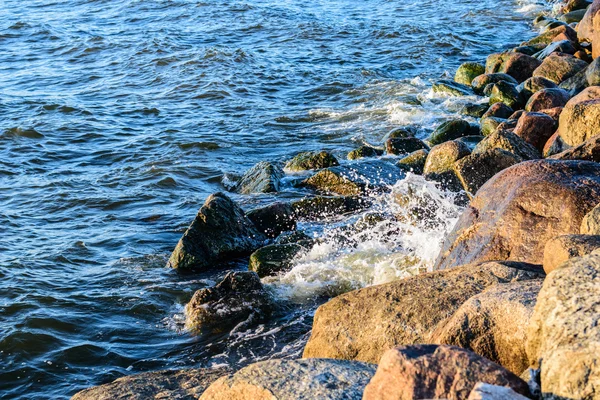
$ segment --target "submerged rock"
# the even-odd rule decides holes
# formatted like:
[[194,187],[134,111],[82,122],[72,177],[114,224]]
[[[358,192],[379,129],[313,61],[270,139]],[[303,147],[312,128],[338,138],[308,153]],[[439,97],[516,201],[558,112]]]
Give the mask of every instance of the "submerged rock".
[[281,233],[285,231],[296,230],[296,221],[295,214],[292,207],[289,203],[277,202],[266,206],[252,210],[247,213],[248,218],[250,219],[259,230],[267,236],[272,238],[276,237]]
[[597,235],[576,234],[557,236],[547,242],[544,251],[544,255],[543,266],[546,273],[549,273],[556,269],[562,264],[572,258],[584,256],[590,254],[595,250],[600,248],[600,236]]
[[272,276],[288,270],[292,265],[293,259],[301,252],[306,249],[302,246],[294,243],[288,244],[276,244],[263,247],[254,252],[250,257],[249,264],[249,270],[256,272],[259,277]]
[[259,231],[249,218],[245,215],[244,211],[223,193],[216,193],[209,196],[192,223],[179,241],[169,259],[168,266],[184,270],[206,270],[214,267],[218,264],[240,256],[248,255],[261,246],[266,239],[265,235]]
[[508,387],[523,395],[529,395],[529,390],[527,384],[517,376],[496,364],[467,350],[452,346],[424,344],[424,345],[400,346],[387,351],[383,356],[378,366],[376,374],[365,389],[363,400],[376,400],[388,398],[389,394],[394,394],[392,398],[400,400],[431,399],[466,400],[477,383],[481,382]]
[[296,172],[298,171],[313,170],[325,168],[339,165],[338,160],[331,154],[325,151],[319,152],[302,152],[297,155],[285,165],[285,169]]
[[456,72],[454,77],[454,81],[461,84],[470,86],[472,81],[478,76],[485,73],[485,66],[481,64],[473,62],[467,62],[460,65]]
[[243,194],[260,193],[269,193],[279,191],[280,182],[284,175],[284,174],[281,168],[272,163],[263,161],[258,163],[243,175],[235,188],[236,192]]
[[323,359],[306,359],[302,360],[272,360],[256,363],[243,368],[235,373],[221,378],[211,385],[200,398],[200,400],[280,400],[303,399],[336,400],[361,400],[365,387],[375,373],[376,366],[359,362]]

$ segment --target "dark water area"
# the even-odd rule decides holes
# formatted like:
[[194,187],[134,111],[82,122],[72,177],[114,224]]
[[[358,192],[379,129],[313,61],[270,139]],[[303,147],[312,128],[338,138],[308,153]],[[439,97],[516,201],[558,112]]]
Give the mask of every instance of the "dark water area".
[[[549,5],[509,0],[430,1],[374,0],[235,1],[145,0],[128,1],[100,0],[37,1],[3,0],[0,9],[0,399],[61,399],[89,386],[107,382],[124,375],[158,369],[243,364],[270,357],[299,355],[311,325],[311,310],[322,298],[308,294],[272,321],[249,332],[213,337],[194,337],[182,329],[182,309],[195,290],[215,283],[224,273],[185,276],[165,268],[167,256],[209,193],[224,190],[223,175],[241,173],[260,160],[284,161],[300,151],[328,149],[342,159],[349,150],[365,142],[379,144],[389,128],[418,123],[425,131],[456,111],[452,99],[435,97],[430,90],[430,81],[443,77],[465,61],[482,61],[490,53],[507,48],[534,35],[530,23],[533,12]],[[232,196],[247,208],[273,201],[274,195]],[[299,198],[306,194],[289,186],[277,199]]]

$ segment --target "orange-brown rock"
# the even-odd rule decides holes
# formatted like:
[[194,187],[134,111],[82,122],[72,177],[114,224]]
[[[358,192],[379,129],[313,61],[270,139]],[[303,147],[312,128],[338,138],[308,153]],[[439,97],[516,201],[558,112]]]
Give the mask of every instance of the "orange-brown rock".
[[593,38],[594,29],[593,22],[594,18],[600,10],[600,1],[595,0],[590,7],[588,7],[586,12],[583,18],[580,22],[577,27],[577,37],[580,42],[591,42]]
[[556,269],[562,264],[571,258],[583,256],[591,253],[600,247],[600,236],[596,235],[590,235],[573,234],[558,236],[547,242],[544,252],[544,256],[543,267],[545,272],[549,273]]
[[559,88],[548,88],[537,91],[533,94],[528,101],[525,107],[525,111],[537,111],[549,109],[556,107],[562,107],[569,101],[570,97],[568,92]]
[[520,117],[513,133],[518,136],[541,152],[543,151],[544,146],[548,140],[556,131],[556,123],[553,118],[543,113],[533,112],[525,112]]
[[576,146],[596,135],[600,134],[600,86],[592,86],[587,88],[579,94],[571,99],[565,106],[560,116],[558,131],[561,138],[567,146]]
[[552,81],[558,84],[568,79],[587,67],[589,65],[584,61],[579,59],[571,55],[560,53],[553,53],[545,59],[539,67],[533,72],[533,76],[543,77]]
[[584,160],[589,161],[600,162],[600,134],[599,136],[595,136],[579,145],[575,147],[571,148],[550,156],[549,158],[553,159],[562,160]]

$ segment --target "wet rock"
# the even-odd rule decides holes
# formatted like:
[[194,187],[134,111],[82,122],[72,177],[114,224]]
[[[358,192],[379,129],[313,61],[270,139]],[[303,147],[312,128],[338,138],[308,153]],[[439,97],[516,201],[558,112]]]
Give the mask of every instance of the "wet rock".
[[600,86],[593,86],[586,89],[578,95],[572,98],[565,106],[560,116],[558,130],[560,138],[569,146],[577,146],[594,136],[600,134]]
[[234,328],[247,327],[261,322],[270,316],[274,308],[274,303],[270,295],[263,287],[258,276],[255,272],[230,272],[216,286],[198,290],[185,308],[186,321],[185,325],[188,330],[198,333],[210,332],[215,333],[222,333]]
[[585,70],[585,79],[588,86],[596,86],[600,85],[600,58],[597,58],[589,64],[589,65]]
[[424,168],[429,151],[424,149],[420,149],[400,159],[396,165],[403,170],[417,174],[423,174]]
[[465,144],[470,151],[472,151],[484,138],[484,136],[480,135],[468,135],[470,136],[466,136],[456,139],[456,141]]
[[552,156],[560,153],[564,151],[567,147],[559,136],[557,131],[550,137],[544,147],[542,154],[544,158]]
[[460,65],[455,74],[454,81],[461,84],[470,86],[472,81],[478,76],[485,73],[485,67],[478,63],[471,62],[467,62]]
[[229,371],[223,368],[211,369],[202,369],[170,370],[144,373],[120,378],[113,382],[84,390],[74,395],[71,400],[113,400],[117,399],[138,400],[164,399],[195,400],[203,393],[208,386]]
[[487,85],[496,83],[501,82],[505,82],[517,85],[518,83],[514,78],[509,75],[502,73],[493,73],[491,74],[487,74],[481,75],[476,78],[472,81],[472,86],[475,93],[479,94],[483,94],[484,89]]
[[291,205],[289,203],[277,202],[267,206],[248,211],[247,216],[258,229],[268,237],[275,238],[282,232],[296,229],[296,221],[294,212]]
[[535,57],[540,60],[543,60],[553,53],[561,53],[573,55],[577,50],[574,45],[574,43],[568,40],[562,40],[560,41],[552,42],[540,52],[535,54]]
[[559,87],[567,91],[570,96],[574,96],[578,94],[582,91],[589,86],[587,82],[586,73],[587,69],[583,69],[564,81],[560,83]]
[[436,128],[427,141],[432,146],[448,141],[456,139],[460,137],[469,135],[471,132],[471,126],[468,121],[461,119],[453,119],[443,123]]
[[428,150],[429,148],[424,142],[419,139],[412,137],[414,138],[391,138],[385,141],[386,152],[389,154],[395,155],[412,153],[412,152],[424,149],[424,150]]
[[480,122],[481,132],[483,136],[487,136],[491,134],[496,131],[501,124],[508,120],[500,118],[494,117],[486,117],[482,118]]
[[473,92],[470,86],[463,84],[458,83],[450,80],[440,80],[433,84],[432,88],[435,93],[443,93],[448,94],[454,96],[466,96],[473,95]]
[[582,221],[580,229],[580,234],[591,235],[600,235],[600,205],[597,205],[585,215]]
[[336,400],[361,400],[364,389],[367,384],[374,374],[376,366],[364,363],[340,360],[316,359],[304,359],[300,360],[272,360],[256,363],[243,368],[235,373],[221,378],[211,385],[200,398],[200,400],[280,400],[303,399]]
[[315,240],[304,232],[299,230],[291,231],[285,232],[278,236],[276,240],[275,239],[275,244],[281,244],[279,245],[290,244],[298,244],[304,247],[311,247],[315,242]]
[[281,168],[269,162],[259,162],[242,176],[235,189],[239,193],[243,194],[260,193],[269,193],[279,191],[280,181],[284,174]]
[[584,257],[572,259],[548,275],[538,296],[537,303],[527,331],[527,354],[532,365],[541,366],[541,390],[543,399],[595,399],[600,391],[600,375],[598,359],[600,348],[600,297],[598,289],[600,285],[600,255],[592,254]]
[[555,108],[556,107],[563,107],[569,101],[570,97],[569,93],[565,90],[558,88],[541,89],[533,94],[529,99],[525,107],[525,111],[537,111]]
[[324,151],[319,152],[302,152],[297,155],[285,165],[285,169],[295,172],[300,171],[320,169],[339,165],[338,161],[331,153]]
[[326,218],[344,215],[360,211],[370,206],[370,200],[357,196],[318,196],[314,197],[310,197],[295,201],[291,203],[292,207],[297,218],[305,220],[321,220]]
[[207,270],[214,267],[218,264],[240,256],[248,255],[261,246],[266,238],[264,234],[260,232],[239,206],[223,193],[216,193],[209,196],[192,223],[179,241],[169,259],[168,266],[184,270]]
[[526,110],[516,110],[508,119],[508,120],[512,120],[517,121],[525,111]]
[[573,28],[563,23],[561,23],[565,25],[560,25],[554,28],[548,30],[536,37],[526,42],[522,43],[522,45],[531,45],[540,43],[548,45],[554,41],[566,39],[573,42],[577,42],[577,32]]
[[413,137],[417,134],[416,129],[415,129],[411,127],[400,127],[392,130],[385,136],[388,138],[404,138]]
[[547,46],[544,44],[536,44],[532,45],[529,45],[516,47],[511,50],[513,52],[521,53],[532,56],[545,48]]
[[365,160],[350,164],[327,168],[321,171],[302,182],[306,186],[324,192],[345,195],[353,195],[385,191],[392,185],[405,176],[405,173],[399,168],[387,162],[378,160]]
[[518,82],[522,82],[531,77],[534,70],[540,66],[541,62],[539,59],[522,53],[514,52],[507,53],[497,53],[489,56],[486,62],[486,73],[504,73],[513,77]]
[[473,150],[474,154],[482,153],[494,149],[501,149],[514,154],[524,160],[529,160],[542,158],[540,152],[534,147],[515,134],[511,132],[501,130],[497,130],[481,141]]
[[533,280],[502,284],[492,286],[481,293],[470,298],[449,318],[439,324],[431,336],[431,343],[453,345],[474,351],[477,354],[501,365],[515,374],[519,375],[528,368],[529,364],[525,348],[527,326],[535,305],[537,296],[543,283],[543,278]]
[[531,77],[519,85],[518,89],[522,97],[528,99],[532,96],[537,92],[544,89],[548,89],[557,88],[558,86],[557,84],[545,78],[541,77]]
[[487,111],[483,114],[482,118],[491,117],[495,117],[504,119],[508,119],[514,112],[514,110],[502,102],[498,102],[491,105]]
[[556,130],[556,123],[553,118],[543,113],[525,112],[519,119],[517,125],[514,130],[514,134],[522,138],[526,142],[532,145],[541,153],[546,143]]
[[563,6],[560,11],[561,14],[565,14],[576,10],[584,10],[588,8],[592,3],[592,1],[588,0],[569,0]]
[[464,189],[468,194],[473,195],[490,179],[499,172],[524,160],[506,150],[495,148],[467,156],[461,159],[455,163],[453,169]]
[[489,104],[479,104],[467,103],[469,104],[465,104],[459,111],[459,114],[476,118],[481,118],[487,111],[489,107]]
[[563,21],[567,23],[571,23],[575,22],[576,23],[580,22],[583,18],[587,10],[583,9],[579,9],[581,10],[577,10],[566,13],[559,17],[561,21]]
[[526,400],[529,398],[515,392],[515,391],[510,388],[501,386],[486,384],[488,383],[478,382],[474,387],[469,396],[466,400]]
[[490,104],[501,102],[513,109],[521,108],[522,102],[518,90],[516,89],[516,85],[507,82],[501,81],[494,84],[491,91],[490,96]]
[[555,107],[553,108],[540,110],[539,112],[547,115],[554,119],[557,127],[558,125],[559,119],[561,112],[562,114],[563,107]]
[[557,154],[552,155],[548,158],[554,159],[561,160],[584,160],[589,161],[600,162],[600,135],[591,138],[581,144],[577,146],[563,151]]
[[588,64],[582,60],[578,59],[571,55],[559,53],[554,53],[545,58],[540,66],[533,72],[533,76],[543,77],[556,83],[559,84],[573,76],[578,72],[586,68]]
[[363,158],[371,157],[375,157],[383,155],[383,150],[375,148],[371,146],[364,145],[349,152],[347,156],[347,160],[355,160]]
[[249,270],[256,272],[259,277],[263,277],[277,275],[290,269],[294,258],[306,248],[298,244],[292,243],[290,244],[276,244],[263,247],[254,252],[250,257],[249,264]]
[[555,237],[547,242],[544,251],[543,267],[545,272],[549,273],[558,268],[562,264],[572,258],[584,256],[590,254],[595,250],[600,248],[600,236],[596,235],[589,235],[574,234],[570,235],[563,235]]
[[401,346],[391,349],[384,354],[380,362],[375,375],[365,389],[363,400],[371,400],[389,398],[389,394],[394,394],[392,398],[400,400],[431,399],[466,400],[477,383],[481,382],[508,387],[523,395],[529,395],[528,385],[517,376],[491,361],[477,355],[470,351],[453,346],[424,344],[426,345]]
[[592,43],[594,30],[594,18],[600,10],[600,4],[596,0],[587,10],[583,18],[580,22],[577,27],[577,36],[579,42],[587,42]]
[[450,141],[434,146],[428,154],[424,168],[424,177],[428,180],[433,180],[441,183],[444,188],[455,191],[461,190],[461,185],[454,171],[453,167],[455,162],[469,155],[471,152],[467,145],[461,142],[456,141]]
[[449,234],[435,263],[434,269],[443,269],[472,262],[508,259],[539,264],[543,262],[543,250],[547,241],[556,236],[564,234],[577,233],[584,215],[594,206],[600,202],[600,165],[592,162],[577,161],[535,160],[518,164],[499,173],[482,187],[458,220],[453,231]]
[[305,348],[303,357],[320,357],[348,359],[377,363],[384,352],[397,345],[403,344],[428,343],[430,335],[437,325],[455,312],[465,301],[489,287],[498,284],[540,278],[543,274],[542,268],[524,264],[507,262],[503,263],[490,262],[485,264],[469,265],[431,273],[426,273],[376,286],[371,286],[341,295],[320,306],[316,312],[310,339]]

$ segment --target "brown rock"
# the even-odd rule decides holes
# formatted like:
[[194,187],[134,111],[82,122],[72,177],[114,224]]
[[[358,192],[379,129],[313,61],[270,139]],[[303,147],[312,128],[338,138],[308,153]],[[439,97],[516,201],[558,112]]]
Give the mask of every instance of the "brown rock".
[[596,0],[592,4],[587,10],[583,18],[580,22],[577,27],[577,35],[579,42],[592,42],[594,30],[593,22],[594,18],[600,10],[600,2]]
[[575,257],[580,257],[591,253],[600,247],[600,236],[596,235],[588,235],[572,234],[570,235],[562,235],[552,239],[547,242],[544,251],[544,258],[543,265],[545,273],[549,273],[556,269],[562,264],[568,260]]
[[542,157],[549,157],[557,154],[563,151],[567,147],[562,140],[559,135],[558,130],[550,137],[544,146],[542,153]]
[[431,399],[466,400],[477,383],[481,382],[508,387],[523,395],[529,395],[528,385],[518,377],[500,366],[467,350],[455,346],[437,345],[415,345],[397,347],[386,352],[381,359],[375,375],[365,389],[363,400],[396,400]]
[[565,106],[560,116],[558,131],[561,138],[567,146],[577,146],[592,137],[600,134],[600,86],[593,86],[586,89],[578,95],[572,98]]
[[562,25],[555,28],[548,30],[536,37],[528,41],[523,43],[522,45],[532,45],[540,43],[549,44],[555,41],[565,40],[569,40],[573,42],[577,42],[577,32],[571,27],[567,25]]
[[502,171],[484,185],[478,192],[461,216],[454,229],[449,235],[435,264],[433,269],[443,269],[467,263],[508,259],[538,264],[542,263],[544,246],[549,239],[562,234],[577,233],[584,215],[600,202],[600,164],[584,161],[535,160],[521,163]]
[[495,148],[467,156],[458,161],[454,165],[454,172],[459,179],[465,191],[472,197],[489,179],[504,169],[523,161],[521,157],[502,149]]
[[505,119],[509,117],[514,113],[513,109],[503,103],[499,102],[491,105],[487,111],[483,114],[482,118],[491,117],[496,117]]
[[558,84],[566,80],[574,75],[588,66],[586,62],[579,59],[571,55],[560,53],[553,53],[547,57],[537,69],[533,72],[533,76],[540,76],[548,79]]
[[600,204],[596,206],[590,211],[586,214],[582,221],[580,229],[580,234],[591,235],[600,235]]
[[552,155],[548,158],[554,159],[561,160],[584,160],[589,161],[600,162],[600,134],[599,136],[595,136],[589,139],[576,147],[565,150],[557,154]]
[[570,96],[568,92],[559,88],[551,88],[547,89],[543,89],[536,92],[530,97],[525,107],[525,111],[537,111],[549,109],[556,107],[562,107],[570,100]]
[[553,118],[543,113],[527,112],[522,114],[518,121],[517,125],[514,130],[514,134],[522,138],[526,142],[535,147],[538,151],[542,152],[544,147],[549,138],[553,135],[556,130],[556,123]]
[[467,400],[527,400],[528,398],[517,393],[511,389],[507,387],[492,385],[480,382],[474,388],[471,392]]
[[534,57],[522,53],[514,52],[510,52],[506,53],[491,54],[486,61],[486,73],[504,73],[513,77],[518,82],[522,82],[531,77],[534,70],[541,65],[541,61]]
[[471,152],[467,145],[461,141],[453,140],[434,146],[429,153],[426,160],[423,173],[425,178],[429,180],[434,180],[439,182],[445,187],[452,190],[460,190],[461,185],[456,176],[453,167],[455,162],[470,154]]
[[483,93],[485,87],[491,84],[496,83],[502,81],[517,85],[519,83],[512,77],[506,74],[502,73],[492,73],[490,74],[484,74],[477,77],[472,81],[471,85],[476,93],[481,94]]
[[452,315],[465,301],[489,287],[498,284],[539,278],[543,275],[541,267],[509,262],[497,263],[488,263],[468,265],[431,273],[426,273],[377,286],[371,286],[336,297],[319,307],[315,315],[311,336],[304,350],[303,357],[318,357],[348,359],[377,363],[383,352],[397,345],[404,344],[426,343],[437,324]]
[[563,109],[563,107],[556,107],[548,109],[543,109],[538,112],[543,113],[549,116],[554,119],[557,125],[555,126],[558,126],[559,119]]

